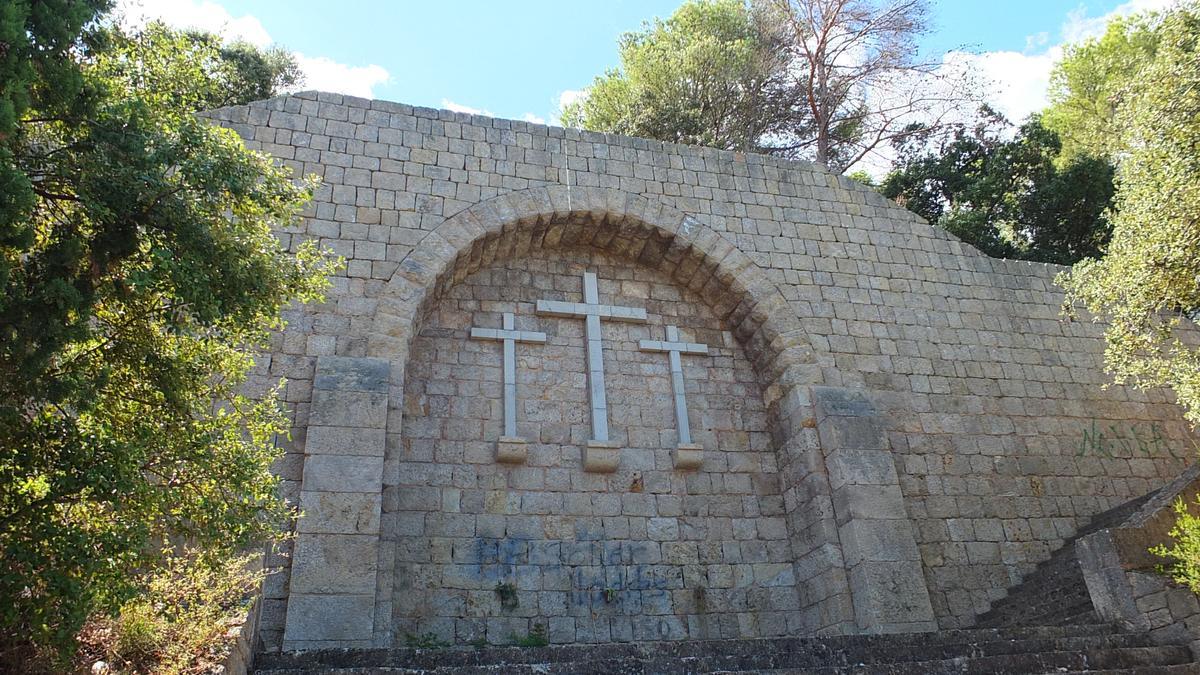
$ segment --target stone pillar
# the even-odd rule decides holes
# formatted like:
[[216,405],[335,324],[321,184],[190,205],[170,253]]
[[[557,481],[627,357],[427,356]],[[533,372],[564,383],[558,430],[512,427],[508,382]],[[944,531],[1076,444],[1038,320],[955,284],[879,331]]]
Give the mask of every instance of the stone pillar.
[[857,628],[864,633],[893,633],[937,630],[911,522],[908,518],[882,417],[862,392],[832,387],[813,387],[817,429],[832,492],[834,515],[848,576]]
[[812,416],[812,403],[809,388],[796,386],[773,403],[775,441],[778,445],[780,492],[784,499],[785,517],[791,542],[800,610],[795,624],[787,626],[789,634],[803,636],[843,635],[857,632],[846,571],[833,513],[831,492]]
[[302,515],[297,524],[283,644],[284,650],[336,647],[357,648],[370,647],[373,630],[377,579],[385,434],[388,405],[389,363],[384,359],[323,356],[318,359],[305,448],[304,472],[300,496]]

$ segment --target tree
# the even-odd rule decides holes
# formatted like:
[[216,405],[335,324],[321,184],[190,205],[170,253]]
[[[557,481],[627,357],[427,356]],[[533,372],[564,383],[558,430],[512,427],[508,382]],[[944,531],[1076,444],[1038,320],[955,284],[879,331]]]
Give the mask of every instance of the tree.
[[[216,34],[198,31],[187,31],[183,34],[196,45],[195,52],[209,54],[216,52],[220,61],[209,68],[209,79],[220,84],[217,96],[204,103],[208,109],[243,104],[268,98],[300,87],[304,82],[304,76],[294,54],[278,46],[261,49],[242,40],[226,44]],[[160,25],[156,30],[169,34],[170,30]]]
[[880,191],[931,222],[946,229],[988,255],[1069,264],[1088,256],[1100,255],[1112,229],[1106,214],[1113,197],[1113,170],[1105,160],[1078,156],[1059,169],[1060,144],[1057,135],[1045,128],[1035,115],[1013,134],[1012,125],[999,114],[984,107],[975,123],[954,123],[951,137],[929,139],[924,129],[916,129],[897,144],[898,157],[895,169],[885,178]]
[[1061,156],[1064,161],[1080,156],[1101,157],[1115,162],[1122,147],[1121,142],[1122,135],[1116,125],[1116,113],[1127,88],[1144,66],[1153,61],[1158,41],[1156,29],[1160,17],[1152,14],[1130,17],[1119,17],[1110,22],[1103,37],[1068,46],[1052,72],[1049,91],[1051,104],[1043,113],[1043,124],[1061,137],[1063,146]]
[[769,24],[780,26],[791,65],[792,84],[812,131],[792,134],[788,154],[810,158],[837,172],[844,171],[880,147],[901,140],[915,129],[913,122],[921,122],[926,132],[938,129],[946,115],[959,109],[968,99],[968,72],[945,67],[941,59],[919,60],[916,38],[928,30],[928,8],[926,0],[758,0],[757,6]]
[[688,0],[667,20],[656,19],[641,31],[624,34],[619,45],[621,67],[596,78],[585,97],[566,107],[561,118],[564,125],[592,130],[743,151],[772,151],[772,138],[793,131],[795,124],[792,119],[793,101],[784,87],[788,62],[779,44],[755,23],[755,19],[742,0]]
[[1106,365],[1120,384],[1172,387],[1190,422],[1200,424],[1200,349],[1195,345],[1194,324],[1200,305],[1200,169],[1200,23],[1200,5],[1191,2],[1165,15],[1158,30],[1159,43],[1152,62],[1136,75],[1118,109],[1115,128],[1122,130],[1123,158],[1118,172],[1117,207],[1112,240],[1104,258],[1085,260],[1058,279],[1067,289],[1068,308],[1078,304],[1106,323]]
[[[210,109],[243,104],[271,97],[300,86],[305,79],[294,56],[280,47],[261,49],[245,42],[224,43],[219,35],[203,31],[174,29],[156,20],[131,35],[116,25],[98,29],[92,37],[93,47],[105,52],[134,49],[127,43],[135,41],[141,44],[137,49],[142,58],[169,58],[186,67],[174,76],[200,88],[190,94],[191,106],[198,110]],[[128,64],[130,78],[137,78],[137,69],[154,70],[155,64],[132,61]],[[157,68],[155,77],[166,76],[162,68]]]
[[35,0],[0,5],[0,269],[0,560],[0,648],[29,640],[65,646],[89,611],[111,611],[143,586],[168,540],[191,542],[212,557],[273,534],[291,512],[278,496],[270,467],[277,455],[273,439],[288,428],[283,410],[272,393],[253,401],[241,389],[253,360],[250,350],[263,345],[286,303],[318,297],[335,262],[309,244],[282,250],[271,228],[293,222],[310,191],[265,156],[247,151],[234,132],[211,126],[192,113],[210,104],[216,84],[206,67],[221,60],[213,45],[162,37],[155,29],[133,36],[97,26],[108,3]]

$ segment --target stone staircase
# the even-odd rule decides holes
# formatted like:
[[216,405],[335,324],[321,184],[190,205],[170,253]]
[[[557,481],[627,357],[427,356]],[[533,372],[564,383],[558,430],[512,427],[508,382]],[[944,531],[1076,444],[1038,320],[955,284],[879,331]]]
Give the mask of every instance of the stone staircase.
[[519,675],[581,674],[632,675],[704,673],[796,673],[829,674],[874,673],[897,675],[980,673],[1140,673],[1146,675],[1200,673],[1187,646],[1156,645],[1144,634],[1122,632],[1106,624],[1067,626],[950,630],[933,633],[813,638],[789,638],[556,646],[536,648],[502,647],[432,650],[409,649],[353,651],[333,650],[291,654],[260,655],[257,666],[259,675],[363,675],[512,673]]
[[1021,583],[1009,590],[1007,596],[993,603],[991,609],[978,617],[975,626],[981,628],[1020,626],[1060,626],[1096,623],[1100,621],[1094,611],[1075,550],[1075,542],[1080,538],[1097,531],[1117,525],[1130,516],[1156,493],[1151,492],[1100,514],[1095,517],[1052,555],[1024,577]]

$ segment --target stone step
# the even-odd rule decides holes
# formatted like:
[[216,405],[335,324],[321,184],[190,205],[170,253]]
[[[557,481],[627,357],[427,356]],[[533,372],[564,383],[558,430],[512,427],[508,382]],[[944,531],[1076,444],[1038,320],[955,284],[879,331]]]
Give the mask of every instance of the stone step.
[[976,618],[975,627],[994,627],[1024,625],[1061,625],[1068,622],[1094,622],[1096,618],[1075,551],[1075,543],[1080,537],[1118,524],[1131,515],[1156,493],[1152,492],[1097,515],[1080,529],[1046,560],[1040,563],[1016,585],[1009,589],[1005,597],[994,601],[989,609]]
[[478,649],[333,651],[261,656],[257,672],[263,675],[414,673],[592,673],[612,675],[651,673],[776,672],[852,673],[856,672],[909,673],[1029,673],[1043,667],[1066,671],[1094,667],[1118,668],[1180,664],[1191,660],[1187,648],[1155,646],[1145,634],[1114,632],[1110,625],[1053,628],[958,630],[902,635],[852,636],[561,646],[538,648],[496,647]]
[[1098,621],[1089,598],[1085,597],[1069,603],[1027,606],[1011,605],[999,610],[993,610],[978,618],[976,626],[981,628],[1011,625],[1069,625],[1073,623],[1093,623]]
[[1200,664],[1194,663],[1154,666],[1145,666],[1137,668],[1078,671],[1067,671],[1055,675],[1180,675],[1200,675]]
[[428,658],[444,662],[448,659],[466,665],[489,659],[513,663],[525,660],[581,660],[601,656],[610,657],[639,656],[648,653],[687,657],[718,653],[753,654],[765,651],[793,651],[916,647],[922,649],[951,645],[1098,637],[1122,637],[1127,635],[1108,623],[1059,627],[1043,626],[948,630],[926,633],[836,636],[821,638],[779,638],[643,643],[613,643],[598,645],[558,645],[539,648],[492,646],[476,649],[455,648],[443,650],[416,649],[370,650],[318,650],[309,652],[260,655],[257,664],[260,669],[277,669],[312,664],[336,666],[378,666],[400,662],[423,664]]
[[755,673],[778,675],[1024,675],[1032,673],[1092,673],[1096,672],[1152,674],[1160,672],[1173,675],[1196,672],[1189,649],[1179,646],[1134,647],[1077,651],[1021,652],[999,655],[894,662],[886,661],[855,663],[822,663],[818,661],[799,667],[770,668],[716,667],[699,659],[675,659],[652,658],[644,660],[623,658],[541,663],[494,663],[469,666],[441,666],[433,668],[411,668],[399,666],[375,666],[336,668],[302,668],[266,671],[278,675],[490,675],[498,673],[521,675],[680,675],[696,673],[718,673],[728,675],[748,675]]

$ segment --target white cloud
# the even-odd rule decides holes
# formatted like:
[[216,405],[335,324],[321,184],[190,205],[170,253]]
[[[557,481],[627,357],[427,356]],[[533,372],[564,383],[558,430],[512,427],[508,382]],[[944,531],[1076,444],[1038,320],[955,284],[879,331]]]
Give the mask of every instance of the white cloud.
[[1049,43],[1050,36],[1047,31],[1042,31],[1035,34],[1026,36],[1025,52],[1030,52],[1036,49],[1043,47]]
[[[271,46],[274,41],[259,19],[249,14],[235,17],[223,6],[211,0],[119,0],[116,7],[125,25],[136,28],[154,20],[160,20],[169,25],[180,28],[194,28],[219,34],[226,41],[242,40],[259,47]],[[295,51],[294,55],[305,77],[304,88],[369,98],[374,96],[374,88],[389,81],[391,76],[386,69],[376,64],[359,66],[342,63],[323,56],[308,56]]]
[[454,102],[444,97],[440,104],[442,108],[453,112],[464,113],[474,115],[481,115],[491,117],[495,116],[491,111],[481,108],[475,108]]
[[123,16],[125,25],[140,27],[153,20],[160,20],[169,25],[184,28],[194,28],[219,34],[229,41],[242,40],[263,48],[273,43],[271,37],[259,20],[250,14],[235,18],[222,6],[209,0],[121,0],[117,4],[117,9]]
[[1040,54],[1028,54],[1011,51],[996,51],[977,54],[958,53],[958,57],[970,64],[981,79],[983,88],[989,92],[986,102],[1013,121],[1018,123],[1031,114],[1044,108],[1048,103],[1048,87],[1052,68],[1061,55],[1062,47],[1057,45]]
[[1048,89],[1054,64],[1061,58],[1066,44],[1103,35],[1109,22],[1116,18],[1142,12],[1165,10],[1176,4],[1176,0],[1129,0],[1102,16],[1088,17],[1083,6],[1068,13],[1061,27],[1062,43],[1049,45],[1048,33],[1039,33],[1026,37],[1026,52],[1006,51],[995,51],[976,54],[960,53],[958,57],[972,64],[983,81],[984,88],[989,94],[987,102],[1017,124],[1030,114],[1043,109],[1048,105]]
[[304,88],[322,91],[339,93],[368,98],[372,98],[375,86],[387,83],[390,79],[390,75],[386,69],[379,65],[353,66],[335,61],[325,57],[312,57],[296,52],[295,57],[305,75]]
[[523,114],[521,119],[527,122],[536,124],[545,125],[546,123],[545,118],[540,117],[531,112],[527,112]]
[[1081,6],[1069,13],[1066,21],[1062,27],[1062,36],[1065,42],[1073,42],[1103,35],[1107,25],[1112,19],[1137,13],[1165,10],[1177,4],[1177,0],[1128,0],[1108,13],[1098,17],[1087,17],[1085,8]]
[[564,108],[587,95],[587,89],[577,90],[573,90],[569,89],[561,91],[558,97],[558,110],[561,112]]

